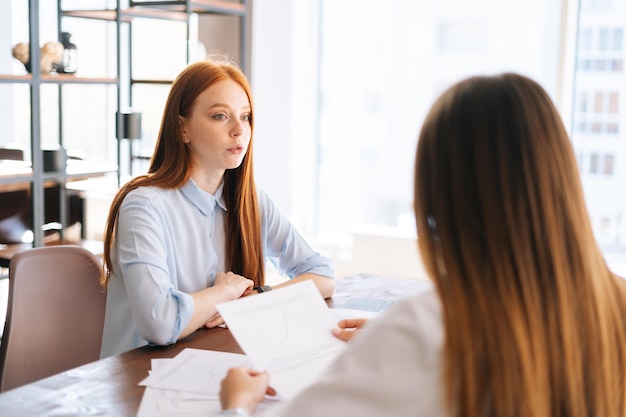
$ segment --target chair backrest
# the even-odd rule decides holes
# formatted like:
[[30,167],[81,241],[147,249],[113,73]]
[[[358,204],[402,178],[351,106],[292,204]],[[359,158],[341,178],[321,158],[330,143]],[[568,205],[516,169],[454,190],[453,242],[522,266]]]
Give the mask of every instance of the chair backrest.
[[9,272],[9,296],[7,314],[4,331],[0,345],[0,393],[99,359],[105,313],[106,293],[101,287],[98,279],[102,270],[101,260],[83,247],[64,245],[29,249],[15,254],[11,260]]

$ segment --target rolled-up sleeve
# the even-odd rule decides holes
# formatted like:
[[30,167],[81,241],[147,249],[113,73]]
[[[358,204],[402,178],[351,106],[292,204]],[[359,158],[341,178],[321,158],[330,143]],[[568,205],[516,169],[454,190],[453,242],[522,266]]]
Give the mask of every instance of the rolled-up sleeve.
[[262,236],[264,243],[264,251],[266,256],[274,265],[280,274],[292,278],[305,273],[311,273],[330,278],[334,278],[334,270],[331,260],[312,249],[295,228],[273,203],[265,192],[259,190],[259,202],[262,219]]
[[127,292],[132,315],[133,324],[143,339],[152,344],[163,345],[174,343],[190,319],[194,308],[193,300],[190,295],[179,290],[176,280],[176,275],[167,261],[172,258],[168,235],[168,222],[163,221],[161,213],[147,200],[138,200],[128,196],[121,206],[117,229],[116,241],[117,247],[117,264]]

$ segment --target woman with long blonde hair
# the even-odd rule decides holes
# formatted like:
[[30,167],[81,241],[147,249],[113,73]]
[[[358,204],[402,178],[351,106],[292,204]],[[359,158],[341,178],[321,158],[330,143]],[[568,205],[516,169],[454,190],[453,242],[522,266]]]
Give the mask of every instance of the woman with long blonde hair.
[[[626,293],[624,280],[610,272],[595,241],[586,207],[573,148],[557,111],[543,87],[525,76],[510,73],[468,78],[451,87],[435,102],[422,127],[416,154],[414,204],[420,252],[434,288],[396,303],[385,315],[367,324],[353,337],[353,343],[318,382],[275,412],[282,416],[357,416],[559,417],[626,417]],[[222,383],[222,407],[244,414],[251,412],[268,388],[268,374],[234,367]],[[348,339],[345,328],[338,335]]]
[[116,354],[148,343],[162,345],[173,343],[203,326],[214,327],[222,323],[215,306],[219,303],[272,289],[265,282],[265,259],[270,257],[280,273],[291,279],[276,286],[312,279],[324,297],[330,297],[334,291],[333,270],[330,260],[313,251],[265,193],[257,189],[254,179],[252,143],[253,121],[253,105],[251,89],[245,76],[233,62],[221,59],[197,62],[184,69],[173,83],[166,103],[158,138],[148,173],[132,179],[120,189],[112,203],[105,231],[104,272],[102,283],[108,292],[101,357]]

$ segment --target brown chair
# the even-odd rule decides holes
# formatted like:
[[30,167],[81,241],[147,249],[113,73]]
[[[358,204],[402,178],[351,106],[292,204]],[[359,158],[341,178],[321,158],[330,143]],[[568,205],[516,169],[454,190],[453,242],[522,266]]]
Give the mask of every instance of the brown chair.
[[81,247],[63,245],[30,249],[15,254],[11,260],[9,272],[9,296],[6,320],[0,348],[0,393],[99,359],[104,321],[106,294],[99,284],[102,262],[89,251]]

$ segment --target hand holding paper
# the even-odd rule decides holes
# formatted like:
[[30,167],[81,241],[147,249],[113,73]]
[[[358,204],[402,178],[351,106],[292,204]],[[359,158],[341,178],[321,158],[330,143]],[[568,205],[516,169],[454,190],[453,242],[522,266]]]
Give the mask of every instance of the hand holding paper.
[[289,399],[315,381],[333,359],[347,346],[332,335],[332,330],[335,326],[335,321],[324,300],[311,280],[291,285],[258,295],[243,298],[217,305],[218,310],[231,332],[254,366],[259,370],[270,370],[270,383],[283,398]]

